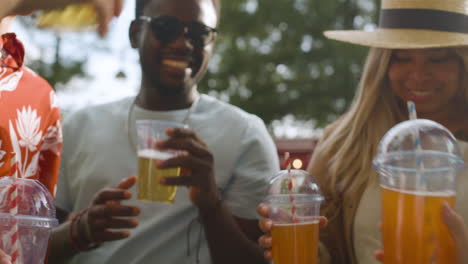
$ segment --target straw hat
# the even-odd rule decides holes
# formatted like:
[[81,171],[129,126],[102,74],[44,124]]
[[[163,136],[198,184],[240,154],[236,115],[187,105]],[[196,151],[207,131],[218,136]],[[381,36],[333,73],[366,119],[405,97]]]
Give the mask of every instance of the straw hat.
[[441,47],[468,46],[468,0],[382,0],[380,15],[379,27],[374,31],[370,32],[354,30],[348,30],[326,31],[324,33],[328,38],[360,45],[383,48],[396,49],[431,48]]

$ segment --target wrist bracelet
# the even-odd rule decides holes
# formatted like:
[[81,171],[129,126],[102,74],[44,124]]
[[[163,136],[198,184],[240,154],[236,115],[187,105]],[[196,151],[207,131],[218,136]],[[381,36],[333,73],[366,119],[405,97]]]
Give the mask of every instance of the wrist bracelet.
[[77,220],[78,220],[78,217],[86,211],[84,210],[83,210],[72,216],[68,234],[70,242],[71,242],[73,249],[79,252],[81,252],[83,251],[76,240],[74,234],[73,229]]
[[81,252],[88,251],[97,248],[100,244],[95,243],[91,241],[91,243],[89,243],[84,247],[80,246],[77,240],[76,239],[79,234],[75,234],[74,229],[76,224],[77,225],[78,225],[76,229],[79,233],[79,224],[82,216],[86,213],[87,213],[88,209],[86,209],[81,211],[72,217],[69,229],[69,239],[71,242],[72,246],[76,251]]

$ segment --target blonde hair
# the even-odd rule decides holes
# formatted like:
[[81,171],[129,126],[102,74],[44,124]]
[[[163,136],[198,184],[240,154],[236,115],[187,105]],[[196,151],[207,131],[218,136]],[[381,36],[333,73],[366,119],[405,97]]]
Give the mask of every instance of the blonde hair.
[[[407,118],[406,106],[398,99],[389,86],[387,73],[391,58],[392,50],[386,49],[372,48],[367,58],[362,77],[353,102],[348,112],[335,122],[326,128],[324,135],[315,151],[309,167],[309,172],[318,179],[322,190],[326,198],[322,213],[332,221],[342,213],[343,199],[351,197],[361,197],[363,191],[368,184],[378,179],[377,174],[372,167],[372,161],[377,151],[378,144],[383,136],[391,127]],[[465,106],[468,101],[468,47],[455,48],[455,52],[461,59],[463,66],[461,77],[461,83]],[[343,225],[343,219],[337,219],[338,225]],[[358,200],[352,205],[357,206]]]
[[461,82],[462,84],[462,90],[461,88],[462,96],[460,97],[464,98],[465,108],[468,101],[468,47],[459,47],[461,48],[456,48],[454,49],[456,54],[460,57],[462,64],[463,69]]
[[349,111],[326,129],[324,137],[315,151],[311,165],[312,174],[319,178],[322,190],[327,197],[325,208],[329,205],[339,206],[341,193],[356,190],[367,182],[370,176],[376,174],[372,171],[371,163],[379,141],[384,133],[403,116],[393,94],[387,84],[387,71],[391,56],[391,50],[381,49],[372,49],[369,54],[364,69],[364,74]]

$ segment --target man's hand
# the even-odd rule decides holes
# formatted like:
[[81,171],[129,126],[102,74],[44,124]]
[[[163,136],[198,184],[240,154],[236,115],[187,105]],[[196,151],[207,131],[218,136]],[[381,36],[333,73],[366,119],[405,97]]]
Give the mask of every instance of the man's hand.
[[135,185],[136,179],[135,175],[124,179],[114,188],[104,189],[97,193],[84,217],[85,221],[79,221],[80,225],[79,230],[85,234],[86,234],[88,242],[99,243],[123,239],[129,237],[131,232],[124,230],[118,231],[110,229],[127,229],[136,227],[138,225],[138,221],[134,216],[138,216],[140,211],[138,207],[121,205],[121,201],[131,199],[131,193],[126,190]]
[[192,130],[179,128],[172,128],[167,130],[167,134],[170,138],[165,141],[160,141],[155,144],[160,149],[170,149],[182,151],[182,154],[170,159],[163,161],[158,161],[155,165],[159,168],[171,168],[182,167],[182,172],[180,177],[169,177],[162,179],[162,184],[171,185],[181,185],[190,187],[190,197],[192,202],[201,210],[214,208],[217,204],[220,198],[214,177],[214,158],[212,154],[208,149],[206,145]]
[[[265,259],[270,260],[272,259],[272,254],[271,250],[272,246],[272,238],[271,233],[273,225],[273,221],[269,217],[269,212],[270,208],[268,205],[262,203],[262,204],[258,205],[257,210],[258,214],[264,218],[259,220],[259,227],[265,234],[261,236],[258,240],[259,245],[264,249],[264,255]],[[326,227],[328,221],[326,217],[320,216],[319,219],[319,227],[322,228]]]
[[109,24],[113,17],[117,17],[121,14],[123,7],[123,0],[92,0],[97,12],[99,18],[99,24],[98,31],[101,36],[104,36],[108,31]]

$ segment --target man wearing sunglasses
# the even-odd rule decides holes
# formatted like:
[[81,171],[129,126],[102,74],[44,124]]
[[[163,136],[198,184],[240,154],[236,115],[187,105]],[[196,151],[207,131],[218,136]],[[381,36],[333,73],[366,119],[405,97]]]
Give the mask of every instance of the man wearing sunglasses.
[[[136,18],[131,24],[129,33],[132,46],[139,52],[142,75],[138,96],[107,104],[82,110],[68,116],[64,123],[64,150],[61,176],[57,193],[57,206],[71,212],[77,212],[94,205],[72,222],[72,236],[86,252],[82,252],[66,263],[133,264],[167,263],[171,264],[214,263],[265,263],[262,252],[256,243],[260,233],[257,223],[256,205],[261,201],[268,185],[269,178],[276,173],[279,167],[275,146],[261,119],[238,108],[198,92],[197,85],[205,74],[216,40],[220,4],[218,0],[136,0]],[[135,120],[143,119],[167,120],[185,123],[190,129],[173,129],[168,131],[169,140],[156,143],[159,148],[177,149],[186,154],[156,164],[161,168],[183,167],[183,176],[163,179],[163,184],[179,186],[174,203],[170,205],[154,202],[140,202],[126,194],[118,193],[118,189],[108,189],[106,195],[93,195],[105,186],[112,186],[129,175],[135,174],[137,170],[137,156]],[[111,230],[123,232],[135,226],[123,221],[132,216],[131,212],[108,208],[119,204],[125,196],[125,204],[140,208],[139,226],[131,230],[132,234],[125,238],[121,236],[110,243]],[[115,216],[94,220],[97,204],[104,204]],[[124,180],[125,190],[135,182]],[[132,188],[127,191],[135,197],[136,190]]]

